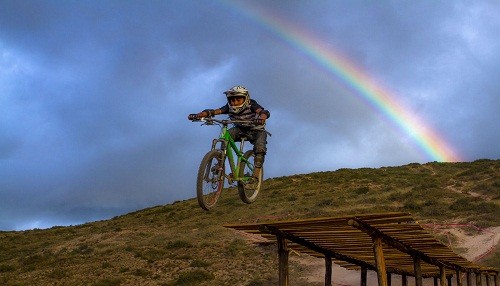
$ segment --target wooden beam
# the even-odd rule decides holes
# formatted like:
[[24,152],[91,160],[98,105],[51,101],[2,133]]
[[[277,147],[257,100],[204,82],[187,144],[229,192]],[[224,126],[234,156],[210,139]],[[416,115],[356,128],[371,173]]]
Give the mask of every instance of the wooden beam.
[[325,286],[332,286],[332,260],[331,256],[327,255],[325,257]]
[[360,285],[363,286],[367,286],[367,269],[366,267],[362,267],[361,270],[361,281]]
[[478,271],[474,274],[476,274],[476,286],[482,286],[481,276],[481,272]]
[[377,270],[378,284],[380,286],[388,286],[387,281],[387,275],[384,256],[383,257],[382,238],[380,237],[374,237],[373,240],[373,247],[376,265]]
[[403,274],[402,277],[402,286],[408,286],[408,282],[407,275]]
[[419,258],[417,257],[413,257],[414,261],[414,272],[415,282],[415,286],[421,286],[423,285],[423,281],[421,267],[421,263]]
[[462,277],[461,275],[463,274],[458,270],[456,272],[457,286],[463,286]]
[[386,244],[400,251],[408,254],[413,257],[419,257],[423,261],[430,264],[439,266],[440,265],[444,265],[449,268],[457,270],[463,268],[460,266],[452,263],[439,260],[431,257],[427,255],[421,251],[416,250],[409,246],[394,239],[390,236],[377,229],[357,218],[353,218],[348,221],[348,225],[355,227],[367,233],[372,237],[376,236],[382,238]]
[[446,269],[445,267],[441,265],[439,268],[440,268],[440,286],[447,286],[446,283],[447,282],[446,277]]
[[368,269],[377,270],[374,266],[367,262],[360,260],[355,259],[351,257],[334,252],[319,246],[311,242],[301,238],[289,233],[279,230],[277,227],[265,225],[259,227],[260,231],[265,232],[285,238],[290,241],[306,247],[314,251],[322,254],[326,256],[327,254],[333,258],[351,263],[352,264],[368,268]]
[[472,286],[472,273],[471,271],[467,271],[466,276],[467,274],[467,286]]
[[390,286],[392,285],[392,277],[390,272],[387,272],[387,285]]
[[279,286],[288,286],[289,281],[288,270],[288,261],[289,251],[287,247],[287,243],[285,238],[281,236],[278,235],[277,238],[278,245],[279,267]]
[[490,276],[488,272],[485,273],[486,286],[490,286],[491,285],[490,282]]

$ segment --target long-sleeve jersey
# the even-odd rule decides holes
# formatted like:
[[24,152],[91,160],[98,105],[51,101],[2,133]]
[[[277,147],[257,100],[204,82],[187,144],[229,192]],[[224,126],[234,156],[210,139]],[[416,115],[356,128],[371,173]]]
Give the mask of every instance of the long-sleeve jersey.
[[[270,113],[254,100],[250,98],[250,104],[241,112],[239,114],[233,113],[231,111],[228,104],[225,105],[220,108],[222,114],[228,114],[231,120],[238,120],[251,121],[255,119],[259,118],[261,113],[265,113],[269,119]],[[263,129],[264,125],[260,126],[251,126],[257,129]],[[237,124],[237,126],[246,127],[251,127],[241,124]]]

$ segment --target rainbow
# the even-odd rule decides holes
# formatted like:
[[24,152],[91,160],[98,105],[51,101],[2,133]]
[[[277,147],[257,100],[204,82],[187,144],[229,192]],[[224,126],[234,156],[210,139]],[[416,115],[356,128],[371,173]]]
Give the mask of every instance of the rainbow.
[[412,138],[417,147],[432,161],[445,162],[453,162],[460,161],[460,158],[449,144],[439,136],[413,112],[398,102],[393,94],[373,81],[369,75],[364,72],[342,55],[328,47],[319,39],[313,36],[307,31],[282,18],[277,14],[265,9],[250,1],[227,1],[221,0],[221,2],[266,28],[318,65],[333,75],[344,84],[348,86],[364,102],[381,114],[398,128],[402,132]]

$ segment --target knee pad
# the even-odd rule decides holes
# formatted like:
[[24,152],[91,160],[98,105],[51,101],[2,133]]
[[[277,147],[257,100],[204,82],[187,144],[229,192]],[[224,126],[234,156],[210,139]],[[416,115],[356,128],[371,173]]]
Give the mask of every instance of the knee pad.
[[256,166],[254,167],[261,168],[264,162],[264,154],[255,154],[254,160],[254,164]]
[[256,156],[259,155],[265,155],[267,151],[267,149],[265,145],[257,144],[255,146],[254,144],[253,150]]

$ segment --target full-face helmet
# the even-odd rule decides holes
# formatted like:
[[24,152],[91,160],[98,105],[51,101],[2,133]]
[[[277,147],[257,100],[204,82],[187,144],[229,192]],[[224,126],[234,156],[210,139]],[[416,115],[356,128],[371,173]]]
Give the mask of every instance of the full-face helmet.
[[[249,92],[245,87],[241,86],[235,86],[224,92],[227,98],[229,107],[231,112],[234,113],[238,114],[242,112],[245,108],[249,106],[250,102],[250,97]],[[229,101],[231,97],[244,97],[244,102],[240,105],[236,106],[232,106]]]

